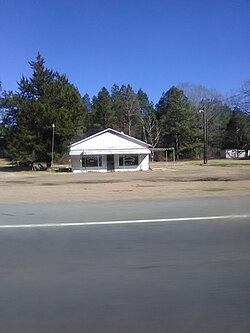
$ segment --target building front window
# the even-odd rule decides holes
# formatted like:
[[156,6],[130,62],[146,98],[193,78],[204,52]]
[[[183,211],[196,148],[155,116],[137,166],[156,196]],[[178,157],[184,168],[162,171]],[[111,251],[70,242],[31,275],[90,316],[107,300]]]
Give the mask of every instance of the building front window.
[[101,167],[102,165],[102,155],[92,155],[94,156],[90,155],[92,156],[83,156],[82,161],[82,166],[85,167]]
[[119,166],[138,166],[138,155],[119,155]]

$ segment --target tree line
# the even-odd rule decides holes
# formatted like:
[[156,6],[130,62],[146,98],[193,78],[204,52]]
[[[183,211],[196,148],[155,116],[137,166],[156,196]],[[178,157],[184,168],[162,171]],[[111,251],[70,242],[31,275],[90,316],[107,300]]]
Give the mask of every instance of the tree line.
[[29,78],[21,77],[16,92],[4,91],[0,84],[0,154],[7,156],[16,161],[38,160],[49,163],[51,159],[51,148],[52,124],[55,124],[55,142],[54,151],[56,159],[63,154],[71,143],[104,129],[110,127],[142,140],[155,147],[175,147],[176,158],[201,158],[203,143],[203,124],[201,115],[198,111],[205,108],[207,114],[209,154],[212,158],[217,156],[220,149],[229,148],[250,149],[250,81],[245,82],[240,92],[229,98],[225,99],[215,91],[202,86],[185,83],[175,86],[164,92],[156,106],[151,102],[146,92],[140,90],[136,92],[130,85],[113,85],[110,91],[104,87],[91,100],[88,94],[82,96],[74,85],[68,81],[66,75],[50,69],[45,66],[45,61],[41,54],[38,54],[35,60],[29,62],[32,72]]

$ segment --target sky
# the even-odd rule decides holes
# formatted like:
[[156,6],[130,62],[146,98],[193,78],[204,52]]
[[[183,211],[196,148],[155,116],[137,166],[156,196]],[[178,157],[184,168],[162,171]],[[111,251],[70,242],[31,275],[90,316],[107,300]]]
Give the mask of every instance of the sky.
[[16,91],[18,87],[17,83],[23,75],[28,78],[31,74],[29,62],[35,59],[39,51],[45,59],[47,67],[67,76],[70,82],[76,86],[82,95],[88,93],[92,99],[104,86],[110,91],[113,84],[122,85],[130,84],[136,92],[141,89],[147,93],[151,101],[157,103],[163,93],[173,86],[185,82],[203,85],[208,88],[214,89],[223,94],[227,94],[240,88],[243,81],[250,79],[250,0],[87,0],[0,0],[0,79],[3,89]]

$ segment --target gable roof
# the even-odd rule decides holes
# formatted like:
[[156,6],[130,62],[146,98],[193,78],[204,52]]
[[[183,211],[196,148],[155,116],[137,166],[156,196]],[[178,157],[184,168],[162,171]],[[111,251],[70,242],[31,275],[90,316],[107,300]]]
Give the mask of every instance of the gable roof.
[[98,137],[106,133],[110,133],[133,143],[142,147],[147,148],[151,147],[151,145],[144,142],[140,140],[128,135],[118,131],[111,128],[107,128],[88,137],[74,143],[68,147],[71,149],[81,144]]

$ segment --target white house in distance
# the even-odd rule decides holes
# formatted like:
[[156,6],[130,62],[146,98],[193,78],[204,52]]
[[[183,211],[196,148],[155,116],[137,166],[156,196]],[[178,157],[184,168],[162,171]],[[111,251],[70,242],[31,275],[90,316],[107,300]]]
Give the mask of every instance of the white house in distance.
[[99,172],[118,171],[130,171],[149,170],[150,145],[142,141],[110,128],[109,128],[90,136],[75,143],[70,146],[69,154],[71,159],[71,167],[73,172],[82,172],[95,171]]

